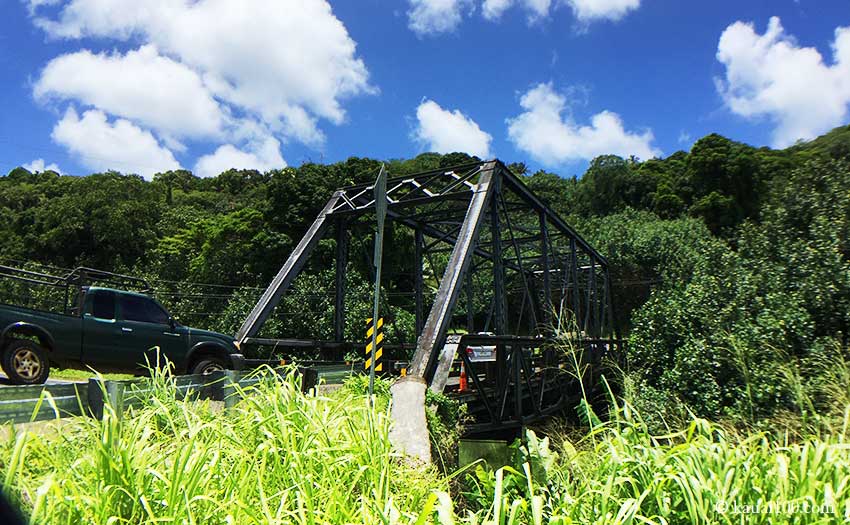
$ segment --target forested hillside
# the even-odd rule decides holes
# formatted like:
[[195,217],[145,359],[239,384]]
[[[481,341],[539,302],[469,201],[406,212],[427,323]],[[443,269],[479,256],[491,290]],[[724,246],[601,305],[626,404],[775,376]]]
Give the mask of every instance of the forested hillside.
[[[712,134],[696,142],[690,151],[645,161],[608,156],[596,158],[583,176],[568,178],[546,172],[528,173],[521,162],[509,166],[611,260],[620,328],[630,341],[623,384],[645,406],[644,415],[684,413],[684,405],[702,416],[740,418],[750,422],[787,411],[803,413],[848,400],[848,380],[832,376],[846,372],[847,331],[850,326],[850,127],[843,127],[813,141],[782,150],[758,149]],[[160,298],[187,324],[233,332],[335,188],[374,179],[380,164],[377,160],[353,158],[331,165],[310,164],[263,173],[235,169],[205,180],[185,171],[161,172],[150,183],[139,177],[110,172],[77,177],[15,169],[0,180],[0,226],[3,246],[0,262],[59,271],[81,265],[147,276],[158,289]],[[283,308],[298,314],[276,320],[291,330],[323,330],[330,326],[328,296],[316,292],[330,276],[316,265],[314,287],[298,289]],[[460,164],[471,159],[463,154],[442,155],[427,153],[410,160],[388,161],[391,176]],[[411,251],[409,239],[390,235],[388,257],[404,257]],[[397,330],[410,330],[410,314],[396,311]],[[353,279],[348,288],[368,294],[368,282]]]

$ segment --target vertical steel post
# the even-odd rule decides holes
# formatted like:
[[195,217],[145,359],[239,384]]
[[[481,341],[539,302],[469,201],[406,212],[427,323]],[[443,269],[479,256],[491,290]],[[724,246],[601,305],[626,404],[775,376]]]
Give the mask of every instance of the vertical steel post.
[[588,312],[590,332],[593,337],[597,337],[598,333],[597,328],[599,323],[597,315],[598,315],[597,307],[596,272],[596,259],[592,257],[591,259],[590,276],[590,281],[588,284]]
[[606,274],[606,306],[609,312],[608,319],[609,324],[608,327],[608,336],[620,339],[619,330],[617,325],[616,312],[612,297],[610,273],[607,266],[605,270]]
[[123,419],[124,405],[124,384],[118,381],[107,381],[106,386],[108,399],[108,403],[112,409],[112,410],[117,421],[121,421]]
[[375,327],[372,333],[372,337],[370,357],[369,386],[370,403],[372,403],[372,396],[374,389],[378,327],[380,319],[380,295],[384,225],[387,212],[387,176],[385,166],[382,165],[374,186],[374,193],[376,216],[377,221],[373,262],[375,269],[375,281],[372,319]]
[[474,334],[474,330],[473,291],[473,274],[471,270],[466,273],[466,281],[465,285],[466,291],[467,326],[467,333]]
[[601,276],[597,274],[596,267],[596,262],[594,265],[594,276],[592,286],[594,301],[594,337],[601,337],[602,326],[602,319],[601,317],[602,313],[601,308],[602,302],[601,298],[600,283]]
[[570,241],[571,259],[571,263],[573,283],[573,317],[576,330],[580,330],[580,324],[579,326],[581,312],[580,308],[579,285],[578,267],[577,256],[577,251],[575,238],[571,238]]
[[602,337],[606,333],[609,322],[609,312],[607,308],[607,272],[603,266],[600,269],[601,290],[598,308],[599,314],[599,337]]
[[513,373],[514,391],[515,415],[516,419],[521,423],[523,419],[522,414],[522,386],[521,377],[522,347],[516,344],[511,347],[512,353],[511,364]]
[[592,322],[593,300],[592,296],[593,288],[593,283],[595,280],[595,260],[591,255],[591,260],[587,284],[586,297],[586,307],[584,321],[584,330],[586,334],[592,334]]
[[541,261],[541,265],[543,273],[543,294],[544,298],[543,305],[543,319],[547,329],[552,325],[552,318],[553,312],[551,290],[551,283],[549,257],[549,240],[547,218],[545,210],[540,212],[541,248],[542,256]]
[[417,339],[422,332],[424,323],[423,272],[423,259],[424,237],[422,229],[418,227],[415,230],[414,268],[415,315],[416,331]]
[[[504,266],[502,257],[501,226],[499,211],[499,204],[502,188],[501,179],[494,186],[494,197],[491,202],[490,215],[491,245],[491,253],[493,268],[493,302],[494,332],[498,335],[504,335],[506,331],[506,316],[505,275]],[[496,349],[496,357],[497,379],[498,383],[503,386],[506,396],[510,380],[507,375],[508,349],[511,348],[501,343]]]
[[87,397],[87,401],[91,416],[97,419],[102,419],[104,408],[104,394],[106,391],[106,387],[103,381],[96,378],[90,378],[88,382]]
[[492,243],[491,249],[493,262],[494,308],[494,330],[497,335],[504,335],[506,331],[506,312],[505,279],[504,263],[502,257],[501,226],[499,210],[499,196],[502,189],[500,178],[496,178],[493,182],[493,189],[494,197],[490,202],[490,224]]
[[345,306],[346,287],[345,276],[347,266],[348,248],[348,239],[347,224],[345,220],[341,219],[335,223],[336,231],[336,262],[335,285],[334,335],[336,343],[345,341],[345,319],[346,315]]

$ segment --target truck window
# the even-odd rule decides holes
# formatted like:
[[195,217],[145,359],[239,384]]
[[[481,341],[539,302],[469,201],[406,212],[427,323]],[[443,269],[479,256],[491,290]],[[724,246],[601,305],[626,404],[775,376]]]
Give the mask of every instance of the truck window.
[[89,313],[94,317],[101,319],[112,320],[115,318],[115,298],[113,292],[101,291],[95,291],[90,293],[92,294],[92,299],[89,307],[91,311],[86,313]]
[[159,324],[169,324],[169,316],[162,308],[149,298],[130,295],[121,295],[119,299],[119,303],[121,307],[121,312],[123,320]]

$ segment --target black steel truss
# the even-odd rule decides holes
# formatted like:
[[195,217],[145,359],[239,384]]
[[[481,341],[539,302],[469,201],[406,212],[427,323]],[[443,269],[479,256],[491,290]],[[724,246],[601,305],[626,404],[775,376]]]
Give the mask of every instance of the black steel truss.
[[[424,378],[434,390],[443,390],[456,355],[456,345],[446,345],[447,334],[460,329],[472,334],[485,331],[499,337],[513,336],[538,341],[549,336],[556,328],[580,341],[613,337],[614,322],[607,260],[499,161],[494,160],[412,175],[392,178],[388,182],[388,220],[413,230],[413,305],[417,337],[408,373]],[[345,341],[345,278],[353,227],[374,217],[373,185],[363,184],[336,190],[249,315],[235,337],[242,343],[286,344],[292,347],[318,345],[326,348],[359,346],[359,341]],[[322,238],[336,239],[333,341],[261,339],[256,335]],[[521,390],[531,376],[522,379],[521,371],[534,369],[530,364],[520,367],[524,353],[514,356],[511,379],[502,374],[499,392],[510,385]],[[426,262],[440,284],[435,295],[425,293]],[[504,346],[503,365],[508,365],[517,343]],[[539,405],[520,403],[521,408],[543,410],[544,397],[537,394]],[[465,305],[466,315],[462,318],[454,314],[459,301]],[[445,262],[441,276],[436,274],[441,260]],[[473,304],[490,305],[474,312]],[[499,419],[499,413],[487,410],[488,414]]]

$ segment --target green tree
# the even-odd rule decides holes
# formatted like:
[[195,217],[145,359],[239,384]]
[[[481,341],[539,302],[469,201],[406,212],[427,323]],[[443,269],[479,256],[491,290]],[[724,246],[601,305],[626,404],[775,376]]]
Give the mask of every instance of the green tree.
[[759,194],[760,172],[753,148],[731,141],[715,133],[697,141],[692,148],[688,158],[687,171],[689,181],[694,193],[690,211],[693,215],[702,217],[715,235],[723,231],[730,232],[730,228],[740,224],[744,219],[756,217],[759,205],[758,198]]
[[648,208],[650,201],[649,196],[655,189],[655,180],[646,173],[634,170],[635,162],[612,155],[598,157],[592,161],[588,169],[578,184],[575,201],[576,211],[586,216],[591,215],[602,216],[621,211],[628,207],[640,209]]

